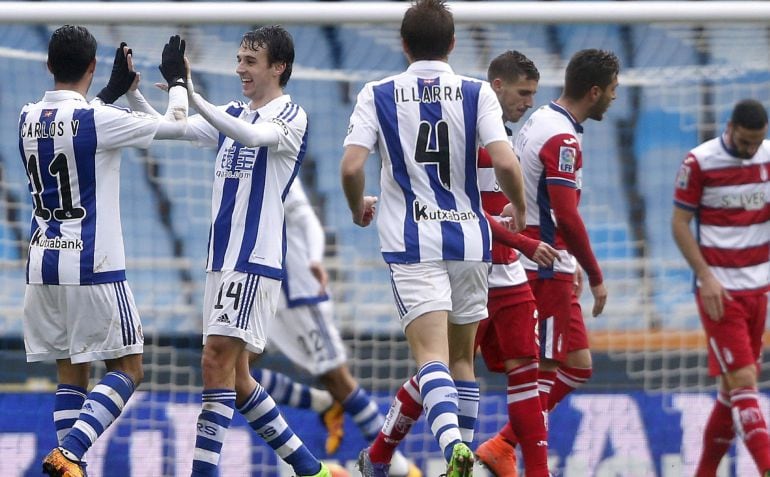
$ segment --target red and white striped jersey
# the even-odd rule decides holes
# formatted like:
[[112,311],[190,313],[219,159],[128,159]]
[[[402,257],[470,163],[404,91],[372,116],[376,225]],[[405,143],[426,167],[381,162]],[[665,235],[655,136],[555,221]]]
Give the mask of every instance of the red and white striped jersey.
[[536,263],[522,256],[521,261],[526,270],[537,271],[540,278],[549,278],[562,276],[567,280],[576,270],[576,260],[569,252],[553,213],[547,184],[556,184],[575,189],[579,199],[582,182],[582,153],[581,149],[583,128],[570,114],[567,110],[552,102],[535,110],[520,130],[514,142],[514,150],[520,160],[525,186],[526,210],[526,228],[522,233],[528,237],[542,241],[559,250],[559,260],[555,261],[552,269],[539,269]]
[[765,140],[752,159],[743,159],[732,156],[722,137],[706,142],[691,150],[681,165],[676,180],[674,198],[675,206],[695,212],[698,238],[701,252],[714,275],[726,290],[746,294],[763,293],[770,290],[770,141]]
[[125,261],[119,204],[121,147],[149,147],[159,124],[158,117],[96,102],[90,103],[78,92],[65,90],[47,91],[41,101],[22,107],[18,126],[20,155],[27,174],[34,208],[33,212],[27,269],[27,282],[31,284],[70,285],[91,285],[125,280]]
[[494,93],[488,83],[455,74],[447,63],[440,61],[416,61],[403,73],[366,84],[359,94],[343,146],[358,145],[373,151],[378,148],[382,160],[380,197],[377,221],[383,257],[387,263],[411,263],[446,260],[490,261],[490,228],[482,211],[478,186],[477,146],[507,140],[502,118],[502,110]]
[[[510,287],[527,283],[527,277],[524,269],[519,259],[520,251],[492,240],[492,264],[488,279],[490,289],[497,288]],[[498,185],[490,157],[485,149],[480,149],[478,163],[479,184],[483,209],[492,216],[495,220],[502,221],[500,214],[509,201]]]

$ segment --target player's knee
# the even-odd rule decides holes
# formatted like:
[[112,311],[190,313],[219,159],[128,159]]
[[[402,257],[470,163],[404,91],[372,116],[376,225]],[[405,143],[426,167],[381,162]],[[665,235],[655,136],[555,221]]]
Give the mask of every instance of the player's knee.
[[141,354],[134,354],[111,360],[105,362],[108,371],[118,371],[128,376],[134,384],[135,388],[141,383],[144,377],[144,374]]
[[745,387],[756,387],[757,383],[757,371],[755,365],[751,365],[733,371],[729,371],[724,375],[725,381],[729,390]]

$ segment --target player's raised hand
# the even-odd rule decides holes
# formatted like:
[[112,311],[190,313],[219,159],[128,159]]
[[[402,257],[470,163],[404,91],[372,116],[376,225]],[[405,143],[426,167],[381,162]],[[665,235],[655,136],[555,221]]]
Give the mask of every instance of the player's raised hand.
[[107,84],[97,95],[105,104],[111,104],[130,89],[135,80],[136,74],[133,70],[133,64],[132,60],[129,68],[129,60],[132,56],[132,51],[125,42],[122,42],[116,51],[111,74]]
[[166,81],[169,89],[175,86],[179,86],[186,87],[187,70],[184,56],[186,44],[185,40],[181,39],[179,35],[170,36],[168,43],[163,47],[161,62],[159,69],[163,77]]
[[364,196],[360,210],[353,214],[353,219],[354,223],[362,227],[368,226],[373,220],[376,209],[375,205],[378,199],[376,196]]

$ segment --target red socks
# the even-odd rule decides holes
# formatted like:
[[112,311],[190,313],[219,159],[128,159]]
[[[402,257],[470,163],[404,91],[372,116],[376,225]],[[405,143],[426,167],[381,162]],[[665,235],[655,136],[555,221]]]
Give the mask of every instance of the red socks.
[[415,377],[411,377],[399,390],[388,412],[382,429],[370,447],[369,453],[372,463],[390,463],[392,456],[400,442],[406,437],[415,421],[419,418],[422,412],[421,400],[417,383]]
[[592,374],[592,368],[574,368],[563,365],[558,368],[555,381],[551,389],[547,410],[550,411],[569,393],[585,384],[590,378]]
[[[547,432],[538,389],[538,362],[533,362],[514,369],[507,374],[507,403],[509,422],[501,431],[502,436],[512,443],[518,442],[521,448],[527,477],[548,477],[547,456]],[[513,434],[514,439],[510,439],[504,433]],[[513,432],[506,431],[506,427]]]
[[734,388],[730,393],[733,420],[737,434],[740,436],[753,458],[761,474],[770,469],[770,436],[761,410],[759,406],[757,389],[752,387]]
[[727,452],[735,435],[733,428],[733,424],[730,401],[728,396],[720,392],[718,395],[706,426],[703,437],[703,447],[700,459],[695,475],[697,477],[715,477],[720,461]]

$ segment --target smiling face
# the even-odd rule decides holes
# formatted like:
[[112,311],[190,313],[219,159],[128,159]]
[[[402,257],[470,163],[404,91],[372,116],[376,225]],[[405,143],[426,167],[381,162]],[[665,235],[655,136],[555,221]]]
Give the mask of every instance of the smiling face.
[[280,76],[284,68],[284,63],[279,63],[269,64],[267,51],[265,48],[259,47],[252,49],[242,44],[239,49],[237,55],[237,66],[235,71],[241,81],[243,95],[252,100],[252,103],[260,103],[262,99],[275,93],[276,88],[280,90],[279,81]]

